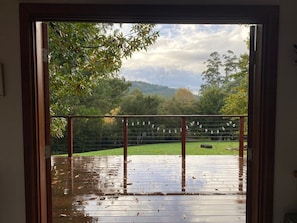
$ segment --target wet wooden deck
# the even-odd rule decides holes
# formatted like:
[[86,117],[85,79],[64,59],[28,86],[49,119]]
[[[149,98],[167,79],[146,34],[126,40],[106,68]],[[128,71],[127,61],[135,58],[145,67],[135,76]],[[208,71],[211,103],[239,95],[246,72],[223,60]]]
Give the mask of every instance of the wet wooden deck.
[[70,159],[66,157],[52,157],[53,223],[88,223],[99,222],[108,223],[117,222],[124,223],[128,222],[143,223],[165,222],[170,223],[178,222],[213,223],[245,223],[246,205],[246,160],[233,156],[186,156],[185,171],[182,167],[181,156],[128,156],[128,163],[124,166],[123,157],[119,156],[89,157],[74,157]]

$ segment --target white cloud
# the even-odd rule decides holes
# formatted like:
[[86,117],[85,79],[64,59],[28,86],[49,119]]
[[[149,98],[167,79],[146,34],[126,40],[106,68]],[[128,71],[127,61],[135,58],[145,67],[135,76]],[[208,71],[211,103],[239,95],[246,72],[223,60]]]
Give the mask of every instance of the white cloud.
[[[193,80],[193,76],[197,75],[199,80],[197,84],[201,84],[201,74],[205,69],[205,64],[203,64],[208,58],[210,53],[216,51],[223,55],[228,50],[232,50],[237,56],[247,51],[244,41],[248,36],[248,27],[239,25],[189,25],[167,24],[158,24],[155,29],[160,31],[160,36],[157,40],[147,51],[137,52],[130,58],[124,61],[121,75],[125,76],[128,80],[141,80],[156,84],[160,84],[172,87],[177,87],[169,84],[180,83],[185,85]],[[198,90],[196,86],[195,91]]]

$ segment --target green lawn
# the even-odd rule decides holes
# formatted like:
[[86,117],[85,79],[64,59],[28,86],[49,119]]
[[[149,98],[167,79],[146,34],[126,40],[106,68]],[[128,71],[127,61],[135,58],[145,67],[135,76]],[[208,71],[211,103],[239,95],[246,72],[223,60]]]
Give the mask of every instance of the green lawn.
[[[237,155],[239,154],[238,150],[231,150],[227,148],[238,148],[238,142],[234,142],[230,141],[226,142],[217,142],[211,141],[213,142],[186,142],[186,154],[189,155]],[[172,143],[152,144],[136,146],[128,146],[128,155],[181,155],[181,142],[177,143]],[[77,153],[73,155],[81,156],[95,156],[118,155],[123,155],[123,148],[117,148],[111,149],[106,150],[96,151],[81,153]],[[207,148],[201,148],[201,144],[213,145],[211,149]]]

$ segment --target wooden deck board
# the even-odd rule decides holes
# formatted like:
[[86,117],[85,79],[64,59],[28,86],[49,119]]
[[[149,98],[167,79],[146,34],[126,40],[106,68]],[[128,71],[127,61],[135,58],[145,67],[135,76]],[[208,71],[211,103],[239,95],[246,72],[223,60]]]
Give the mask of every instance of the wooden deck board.
[[245,223],[246,179],[246,161],[234,156],[186,156],[185,185],[184,189],[182,183],[181,156],[129,156],[127,166],[127,182],[125,186],[123,157],[118,156],[110,157],[74,157],[70,160],[66,157],[52,157],[52,164],[53,214],[54,223],[64,223],[71,222],[75,223],[100,222],[108,223],[115,222],[137,222],[141,223],[168,222],[172,223],[176,222],[223,223]]

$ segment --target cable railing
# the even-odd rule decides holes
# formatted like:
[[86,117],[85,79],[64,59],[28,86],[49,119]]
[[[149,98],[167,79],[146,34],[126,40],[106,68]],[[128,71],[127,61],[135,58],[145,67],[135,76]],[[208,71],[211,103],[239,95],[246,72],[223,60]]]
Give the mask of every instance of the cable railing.
[[211,148],[213,142],[238,142],[238,146],[233,149],[238,149],[239,157],[243,157],[244,153],[247,129],[247,116],[241,115],[133,115],[99,116],[95,115],[89,116],[76,116],[52,116],[50,121],[54,122],[58,120],[62,121],[66,123],[62,137],[52,137],[51,142],[51,147],[54,154],[67,153],[69,157],[73,156],[73,153],[77,153],[91,151],[98,151],[119,148],[123,148],[123,155],[126,160],[129,146],[163,143],[180,143],[181,147],[180,153],[183,158],[187,153],[187,142],[207,142],[200,147]]

